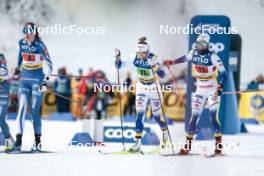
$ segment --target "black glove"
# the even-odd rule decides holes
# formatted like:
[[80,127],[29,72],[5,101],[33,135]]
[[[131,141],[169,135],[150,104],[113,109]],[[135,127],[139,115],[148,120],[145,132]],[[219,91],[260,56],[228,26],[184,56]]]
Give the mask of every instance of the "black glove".
[[45,92],[47,89],[47,83],[49,80],[50,79],[48,75],[45,75],[45,76],[42,83],[39,85],[39,87],[38,91],[41,92]]
[[219,84],[217,90],[217,95],[220,96],[222,95],[222,90],[224,86],[223,84]]
[[13,76],[15,79],[18,79],[20,75],[21,72],[19,67],[16,67],[14,71]]
[[47,89],[47,84],[48,83],[44,82],[40,84],[39,87],[38,91],[41,92],[45,92]]

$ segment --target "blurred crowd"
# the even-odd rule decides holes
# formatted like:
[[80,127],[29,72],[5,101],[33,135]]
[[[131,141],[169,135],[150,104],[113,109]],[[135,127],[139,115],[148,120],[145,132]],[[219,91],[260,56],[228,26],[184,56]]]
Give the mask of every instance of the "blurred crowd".
[[[61,113],[72,113],[72,116],[76,119],[90,118],[94,118],[99,119],[106,118],[107,114],[107,107],[113,103],[113,99],[115,92],[111,90],[107,91],[100,91],[97,89],[95,89],[95,84],[100,85],[110,85],[106,77],[105,73],[101,70],[93,70],[91,67],[88,71],[88,73],[84,74],[82,69],[79,68],[78,75],[72,75],[68,73],[66,68],[64,67],[58,69],[58,73],[57,73],[49,84],[49,89],[47,93],[53,94],[56,98],[55,97],[56,105],[56,112]],[[18,98],[17,96],[19,84],[19,80],[12,79],[11,82],[10,95],[11,99],[9,107],[9,112],[17,112],[18,104]],[[124,115],[135,115],[135,94],[131,92],[126,92],[126,96],[127,102],[124,107]],[[132,80],[129,73],[128,73],[124,84],[128,85],[128,86],[132,84]]]
[[[68,73],[66,68],[62,66],[58,71],[57,75],[52,80],[49,85],[49,89],[48,93],[55,95],[56,112],[61,113],[71,113],[74,118],[77,119],[91,118],[102,119],[107,117],[107,108],[117,102],[119,100],[114,100],[114,98],[118,97],[116,92],[111,90],[107,91],[100,91],[97,89],[95,89],[95,84],[109,85],[112,84],[108,80],[105,74],[102,70],[93,70],[93,68],[88,69],[88,73],[83,73],[83,69],[79,69],[78,75],[72,75]],[[135,115],[135,92],[126,92],[122,97],[121,101],[125,102],[123,107],[124,115]],[[19,80],[12,79],[10,89],[10,99],[9,112],[17,112],[18,104],[18,99],[17,95],[19,84]],[[259,75],[247,85],[247,89],[264,89],[260,86],[264,84],[264,75]],[[178,75],[177,79],[178,83],[185,84],[186,82],[186,68]],[[136,83],[132,79],[130,73],[128,72],[125,80],[122,85],[129,86]],[[172,80],[168,80],[167,84],[171,84]]]
[[[88,72],[89,73],[84,74],[82,69],[79,69],[79,74],[74,76],[68,74],[66,68],[64,67],[58,70],[58,75],[55,80],[53,86],[51,87],[55,93],[64,96],[56,96],[57,112],[61,113],[66,112],[71,112],[74,118],[78,119],[89,118],[92,116],[96,117],[97,119],[101,119],[106,117],[106,111],[107,107],[111,102],[112,92],[101,92],[95,89],[94,88],[94,84],[101,84],[105,85],[109,83],[104,72],[100,70],[101,71],[94,71],[91,67]],[[72,102],[62,97],[67,97],[72,99]]]
[[264,75],[261,74],[259,75],[247,85],[247,89],[249,90],[253,90],[260,89],[262,90],[262,86],[264,86]]

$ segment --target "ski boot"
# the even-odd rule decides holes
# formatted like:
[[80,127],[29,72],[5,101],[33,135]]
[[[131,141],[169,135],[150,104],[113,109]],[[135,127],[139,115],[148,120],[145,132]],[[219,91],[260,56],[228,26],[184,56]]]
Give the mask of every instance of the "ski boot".
[[5,138],[5,150],[3,151],[7,152],[11,151],[13,147],[14,143],[13,139],[10,137],[9,138]]
[[141,138],[137,138],[136,141],[136,143],[134,145],[129,148],[128,152],[133,153],[138,153],[140,151],[142,143],[141,140]]
[[35,141],[32,148],[31,149],[32,152],[41,152],[41,147],[42,149],[41,142],[41,134],[35,134]]
[[222,136],[219,136],[215,137],[216,142],[215,143],[215,152],[214,150],[215,155],[221,155],[222,153],[223,148],[222,141]]
[[12,148],[10,148],[12,149],[7,152],[15,152],[13,153],[20,152],[21,151],[22,141],[22,134],[17,134],[16,136],[16,140]]
[[180,150],[179,155],[188,155],[191,149],[191,145],[193,138],[192,136],[187,136],[186,139],[186,143],[185,143],[183,148],[181,149]]

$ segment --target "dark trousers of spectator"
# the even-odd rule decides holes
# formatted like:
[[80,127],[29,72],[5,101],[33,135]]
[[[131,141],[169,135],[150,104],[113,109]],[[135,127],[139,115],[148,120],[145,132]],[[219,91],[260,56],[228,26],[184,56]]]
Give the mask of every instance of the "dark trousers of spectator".
[[134,115],[135,113],[135,96],[131,94],[129,96],[127,105],[125,107],[125,115]]
[[[57,111],[61,113],[66,112],[70,112],[70,102],[67,100],[58,96],[56,96]],[[66,94],[60,94],[66,97],[70,98],[71,97],[67,94],[65,95]]]
[[96,120],[101,120],[102,118],[103,111],[98,111],[97,109],[96,114]]

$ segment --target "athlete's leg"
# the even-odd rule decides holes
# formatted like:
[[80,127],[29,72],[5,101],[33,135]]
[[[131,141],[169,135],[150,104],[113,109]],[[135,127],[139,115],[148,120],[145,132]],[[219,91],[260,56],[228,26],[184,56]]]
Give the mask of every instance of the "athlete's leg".
[[137,92],[136,97],[136,110],[137,114],[136,119],[136,133],[135,137],[136,139],[136,143],[131,147],[130,147],[129,151],[132,152],[137,152],[140,150],[141,146],[141,140],[143,133],[144,125],[143,123],[145,115],[146,108],[149,100],[148,96],[145,94],[144,87],[145,86],[140,83],[137,83],[136,92]]
[[9,97],[8,93],[4,94],[0,94],[0,126],[3,134],[5,138],[10,138],[10,132],[9,127],[6,121],[6,114],[8,106],[9,101]]
[[27,107],[30,100],[30,94],[31,90],[29,85],[27,81],[23,81],[23,79],[20,83],[20,86],[18,91],[19,101],[19,108],[17,117],[16,121],[16,125],[17,129],[16,136],[15,148],[19,150],[22,144],[22,137],[24,129],[25,123],[25,119],[27,112]]
[[220,97],[215,94],[211,94],[213,95],[210,95],[208,101],[210,112],[210,117],[214,133],[216,142],[215,145],[215,153],[217,154],[221,154],[223,148],[222,143],[222,137],[220,121],[219,122],[218,114],[220,101]]
[[163,148],[167,146],[169,136],[169,132],[167,128],[166,120],[164,116],[166,115],[162,113],[163,99],[163,94],[159,86],[157,89],[156,84],[154,84],[153,86],[152,84],[151,90],[148,94],[149,98],[150,96],[150,101],[152,112],[153,117],[159,125],[161,129],[162,133],[162,140],[161,147]]
[[3,134],[5,138],[5,151],[8,151],[12,149],[13,145],[13,140],[11,136],[9,127],[6,121],[6,115],[8,107],[9,99],[9,95],[8,93],[9,89],[9,85],[3,87],[7,89],[7,92],[5,93],[1,93],[0,96],[0,126]]
[[202,112],[206,102],[207,96],[205,92],[201,91],[196,91],[192,99],[192,115],[190,120],[189,123],[188,135],[186,137],[186,142],[184,146],[180,151],[180,154],[185,155],[187,155],[191,149],[191,145],[193,138],[193,136],[196,132],[196,128],[198,120]]
[[196,92],[193,97],[192,100],[192,113],[191,118],[189,122],[189,126],[188,133],[189,136],[193,136],[196,132],[196,130],[197,122],[202,112],[205,105],[207,96],[201,92]]
[[210,95],[208,99],[209,108],[210,112],[210,116],[211,120],[214,133],[216,136],[219,135],[221,135],[221,127],[220,122],[218,118],[218,114],[220,99],[220,97],[216,95]]
[[32,92],[31,109],[33,121],[34,132],[35,138],[35,146],[40,148],[39,144],[40,144],[41,131],[42,123],[41,125],[40,109],[42,101],[42,92],[39,92],[38,89],[39,85],[37,84],[33,84],[32,87]]
[[[163,101],[163,95],[161,91],[157,92],[156,85],[155,87],[153,86],[154,87],[154,91],[152,88],[152,91],[148,93],[149,97],[150,97],[150,101],[152,112],[154,118],[157,122],[162,130],[165,130],[167,126],[166,125],[165,119],[161,117],[162,111],[161,107],[163,102],[160,101]],[[158,94],[159,92],[159,96]]]
[[142,136],[143,131],[144,127],[143,121],[144,122],[145,113],[149,98],[148,100],[148,97],[144,94],[139,92],[139,93],[136,94],[136,110],[137,114],[136,119],[136,136],[134,137],[139,138],[143,137]]

